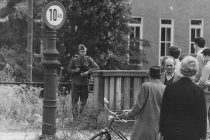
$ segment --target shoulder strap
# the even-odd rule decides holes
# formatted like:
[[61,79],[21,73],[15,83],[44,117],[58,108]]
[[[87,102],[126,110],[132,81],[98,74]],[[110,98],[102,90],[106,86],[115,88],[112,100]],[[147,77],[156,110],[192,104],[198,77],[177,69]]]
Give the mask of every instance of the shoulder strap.
[[90,56],[86,56],[87,60],[89,61],[90,60]]
[[85,62],[86,60],[85,64],[89,65],[90,63],[90,56],[85,56]]

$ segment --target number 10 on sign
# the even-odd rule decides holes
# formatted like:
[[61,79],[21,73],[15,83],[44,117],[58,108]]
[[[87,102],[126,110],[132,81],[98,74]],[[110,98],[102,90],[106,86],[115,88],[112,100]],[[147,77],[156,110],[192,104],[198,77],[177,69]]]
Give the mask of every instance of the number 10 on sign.
[[66,13],[65,9],[61,3],[54,1],[55,2],[48,3],[44,10],[43,14],[45,23],[51,28],[53,29],[57,29],[61,27],[64,23],[66,17]]
[[50,16],[50,21],[54,21],[55,22],[62,18],[63,15],[64,14],[57,11],[59,10],[55,9],[49,9],[50,14],[49,12]]
[[53,25],[58,25],[62,22],[63,18],[63,12],[61,8],[55,5],[50,7],[49,8],[47,11],[46,16],[49,23]]

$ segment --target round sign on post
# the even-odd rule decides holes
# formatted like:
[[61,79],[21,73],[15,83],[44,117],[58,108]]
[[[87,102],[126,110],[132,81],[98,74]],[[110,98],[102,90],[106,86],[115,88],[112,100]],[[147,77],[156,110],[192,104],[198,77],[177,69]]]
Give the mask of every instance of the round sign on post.
[[43,11],[43,18],[46,25],[50,28],[51,28],[55,30],[59,28],[64,24],[66,17],[66,11],[64,7],[60,2],[54,1],[49,3],[45,6],[45,7]]

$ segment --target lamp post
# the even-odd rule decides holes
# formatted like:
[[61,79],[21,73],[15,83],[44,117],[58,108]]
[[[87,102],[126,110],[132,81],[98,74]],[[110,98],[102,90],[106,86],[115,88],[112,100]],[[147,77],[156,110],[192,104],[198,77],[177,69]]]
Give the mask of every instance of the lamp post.
[[42,132],[42,136],[45,137],[46,135],[50,136],[54,136],[56,132],[56,118],[57,98],[56,94],[57,86],[57,69],[59,65],[60,67],[60,63],[57,59],[58,54],[59,55],[58,51],[56,49],[56,29],[60,28],[64,23],[66,16],[65,8],[64,8],[62,4],[56,1],[55,1],[48,3],[45,7],[43,11],[43,19],[46,25],[49,27],[47,32],[46,33],[47,39],[47,43],[45,51],[43,53],[44,58],[43,59],[42,63],[44,67],[44,89],[43,110],[43,119]]
[[44,58],[43,59],[42,63],[44,67],[44,89],[43,108],[43,120],[42,131],[42,135],[54,135],[56,131],[56,121],[55,114],[56,116],[57,99],[56,95],[57,83],[57,68],[60,64],[57,59],[57,57],[59,54],[57,50],[56,49],[56,31],[54,30],[50,30],[52,31],[47,31],[47,44],[46,49],[43,53]]

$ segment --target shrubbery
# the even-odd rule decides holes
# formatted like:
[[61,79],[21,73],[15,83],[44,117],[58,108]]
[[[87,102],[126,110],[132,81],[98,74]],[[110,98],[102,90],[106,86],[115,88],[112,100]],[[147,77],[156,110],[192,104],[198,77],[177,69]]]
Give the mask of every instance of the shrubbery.
[[[16,124],[20,125],[36,127],[41,127],[42,121],[39,120],[39,125],[34,118],[38,116],[42,119],[42,114],[43,108],[42,106],[43,102],[41,98],[39,98],[40,93],[42,88],[30,86],[24,84],[18,85],[11,84],[11,85],[0,86],[0,120],[1,124],[7,124],[11,127],[11,124],[16,125]],[[92,93],[90,93],[89,100],[88,104],[83,114],[80,115],[79,118],[72,123],[71,100],[70,94],[63,96],[58,96],[57,101],[57,107],[58,105],[56,116],[56,121],[58,129],[68,129],[73,126],[77,127],[77,129],[93,129],[97,127],[97,122],[98,116],[102,110],[102,108],[94,106],[92,103],[93,97]],[[8,64],[0,72],[0,82],[13,82],[16,80],[13,76],[14,69]],[[58,89],[57,93],[63,92]]]
[[8,64],[7,63],[1,72],[0,70],[0,82],[14,82],[15,80],[14,76],[13,78],[14,69],[12,68],[13,67]]
[[5,123],[9,125],[8,127],[10,126],[14,127],[16,125],[22,126],[21,125],[27,126],[33,124],[33,120],[34,121],[32,116],[35,114],[42,114],[42,102],[39,98],[38,96],[40,91],[40,88],[30,87],[28,87],[25,85],[16,86],[18,85],[10,86],[1,86],[0,89],[0,122],[1,124],[5,124]]
[[[93,95],[91,94],[89,98],[89,101],[86,106],[83,113],[79,115],[77,119],[73,120],[72,116],[71,105],[71,95],[64,96],[60,96],[58,97],[58,101],[57,116],[56,116],[58,124],[59,124],[58,127],[66,128],[67,129],[71,129],[68,127],[72,127],[75,129],[80,130],[89,129],[87,130],[94,129],[100,127],[98,123],[98,117],[101,112],[103,112],[103,108],[94,105],[91,100]],[[65,123],[65,127],[64,125]]]
[[[39,98],[39,95],[41,88],[39,88],[23,85],[11,85],[9,86],[0,86],[0,124],[3,126],[0,128],[5,128],[5,125],[9,127],[6,128],[16,127],[16,129],[24,128],[33,128],[31,129],[37,128],[41,129],[42,121],[37,122],[34,118],[34,114],[39,115],[42,119],[42,99]],[[71,102],[71,95],[69,94],[65,96],[58,96],[57,100],[58,100],[57,104],[58,106],[56,114],[56,120],[57,130],[62,133],[61,135],[65,138],[71,138],[72,140],[83,139],[82,137],[89,137],[97,131],[97,132],[102,128],[106,126],[108,122],[107,118],[108,114],[104,111],[103,107],[95,106],[92,102],[93,95],[91,92],[90,95],[89,100],[85,109],[83,113],[76,119],[72,121]],[[120,128],[124,128],[121,125]]]
[[[18,85],[11,84],[11,85],[0,86],[0,129],[6,129],[10,128],[19,130],[21,128],[26,129],[30,128],[32,129],[37,128],[41,129],[42,124],[43,102],[39,96],[42,88],[30,86],[24,84]],[[61,96],[60,92],[64,92],[58,89],[57,93],[60,93],[57,98],[57,102],[56,119],[57,130],[61,130],[63,138],[80,139],[81,139],[81,133],[85,139],[91,135],[90,133],[85,134],[86,131],[93,133],[106,125],[107,125],[107,118],[108,114],[104,111],[103,107],[93,105],[93,93],[90,92],[88,102],[84,111],[76,120],[72,120],[71,103],[71,93],[65,96]],[[6,66],[0,73],[0,82],[14,82],[14,78],[12,76],[12,71],[11,67]]]

